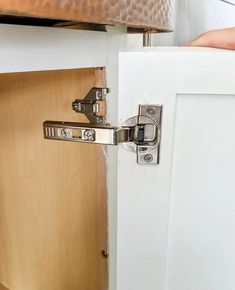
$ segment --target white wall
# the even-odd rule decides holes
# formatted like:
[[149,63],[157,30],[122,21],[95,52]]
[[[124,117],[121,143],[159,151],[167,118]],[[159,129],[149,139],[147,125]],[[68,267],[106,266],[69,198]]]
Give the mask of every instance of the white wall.
[[[175,32],[168,34],[161,34],[156,37],[156,45],[161,46],[170,45],[184,45],[187,41],[192,39],[198,35],[208,30],[235,26],[235,7],[220,1],[221,0],[176,0],[175,7]],[[231,1],[235,3],[235,0],[231,0]]]
[[208,30],[229,27],[235,26],[235,7],[225,3],[219,0],[178,0],[177,5],[176,31],[175,44],[182,44],[191,39],[204,32]]

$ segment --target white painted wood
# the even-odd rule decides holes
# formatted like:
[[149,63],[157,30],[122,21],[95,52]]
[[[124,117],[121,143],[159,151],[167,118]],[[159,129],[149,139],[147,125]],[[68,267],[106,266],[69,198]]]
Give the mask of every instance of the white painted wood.
[[118,176],[117,269],[117,290],[230,290],[235,288],[235,253],[234,249],[235,239],[234,225],[235,221],[235,181],[233,175],[235,164],[234,150],[235,140],[235,84],[234,79],[235,53],[230,51],[193,48],[169,48],[167,49],[144,49],[137,51],[124,52],[120,54],[119,119],[119,126],[126,119],[136,114],[138,109],[138,104],[163,104],[164,108],[163,115],[161,153],[161,162],[159,166],[141,166],[136,164],[135,156],[120,146],[118,157]]
[[103,32],[82,31],[78,30],[38,27],[0,24],[0,37],[1,41],[0,46],[0,72],[18,72],[27,71],[50,70],[75,68],[98,67],[107,66],[107,33]]
[[170,223],[167,276],[167,289],[194,290],[200,289],[231,290],[235,289],[235,270],[234,266],[235,260],[235,233],[234,229],[235,219],[235,182],[234,178],[235,166],[235,156],[234,152],[235,144],[235,95],[224,95],[177,95],[173,166],[172,185],[172,203]]
[[[118,148],[114,146],[107,146],[107,176],[108,198],[108,223],[109,245],[109,290],[116,290],[117,254],[117,184],[117,160]],[[107,97],[107,104],[108,110],[107,114],[108,122],[111,124],[117,124],[118,117],[118,113],[117,109],[118,105],[118,88],[119,78],[118,74],[119,58],[119,51],[126,48],[126,42],[127,38],[126,29],[124,26],[120,26],[112,27],[110,25],[107,29],[107,48],[108,52],[107,59],[107,85],[110,89],[110,92]]]

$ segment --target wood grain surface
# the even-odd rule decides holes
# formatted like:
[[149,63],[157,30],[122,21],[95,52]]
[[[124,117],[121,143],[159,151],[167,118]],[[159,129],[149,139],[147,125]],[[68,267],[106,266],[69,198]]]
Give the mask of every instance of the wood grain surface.
[[1,284],[0,285],[0,290],[10,290]]
[[[105,148],[93,145],[43,140],[42,121],[49,120],[86,121],[85,117],[79,115],[72,111],[71,102],[76,98],[83,98],[91,88],[97,84],[97,75],[103,72],[93,69],[72,70],[22,73],[0,75],[0,145],[1,151],[0,174],[0,283],[13,290],[105,290],[107,286],[107,260],[101,256],[101,250],[107,250],[107,213],[106,178],[104,152]],[[101,86],[102,76],[98,79]]]

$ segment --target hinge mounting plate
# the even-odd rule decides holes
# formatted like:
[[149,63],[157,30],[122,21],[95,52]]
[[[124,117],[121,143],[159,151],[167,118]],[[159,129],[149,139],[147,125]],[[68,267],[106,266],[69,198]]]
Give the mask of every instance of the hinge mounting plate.
[[105,103],[107,93],[109,92],[108,88],[99,88],[93,87],[95,88],[92,88],[84,99],[77,99],[72,103],[72,107],[75,112],[85,114],[89,121],[93,124],[97,124],[101,125],[106,123],[106,101]]

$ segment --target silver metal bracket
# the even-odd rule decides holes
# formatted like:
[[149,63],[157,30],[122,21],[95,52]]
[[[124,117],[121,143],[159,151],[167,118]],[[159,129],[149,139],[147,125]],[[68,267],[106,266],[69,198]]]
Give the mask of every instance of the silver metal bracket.
[[105,104],[106,96],[109,91],[107,88],[92,88],[84,99],[80,100],[81,99],[77,99],[72,103],[72,107],[75,112],[85,114],[89,121],[94,124],[105,124],[106,122],[106,117],[105,119],[106,112],[106,108]]
[[159,164],[160,160],[159,157],[161,137],[162,106],[156,105],[139,105],[139,112],[137,116],[130,118],[124,122],[123,126],[119,128],[106,125],[102,125],[81,123],[67,122],[47,121],[43,123],[44,131],[44,138],[48,139],[88,143],[111,145],[116,145],[123,143],[125,148],[136,153],[137,157],[137,164]]
[[56,140],[77,142],[97,144],[112,145],[117,145],[124,142],[130,141],[130,130],[127,128],[120,128],[108,126],[101,126],[93,124],[80,123],[68,122],[47,121],[43,123],[44,130],[44,139],[51,139]]
[[161,133],[162,111],[162,105],[139,105],[139,113],[137,116],[130,118],[123,123],[123,128],[128,128],[133,132],[134,136],[131,142],[124,143],[124,147],[129,150],[136,152],[137,156],[137,164],[160,164],[160,151]]

